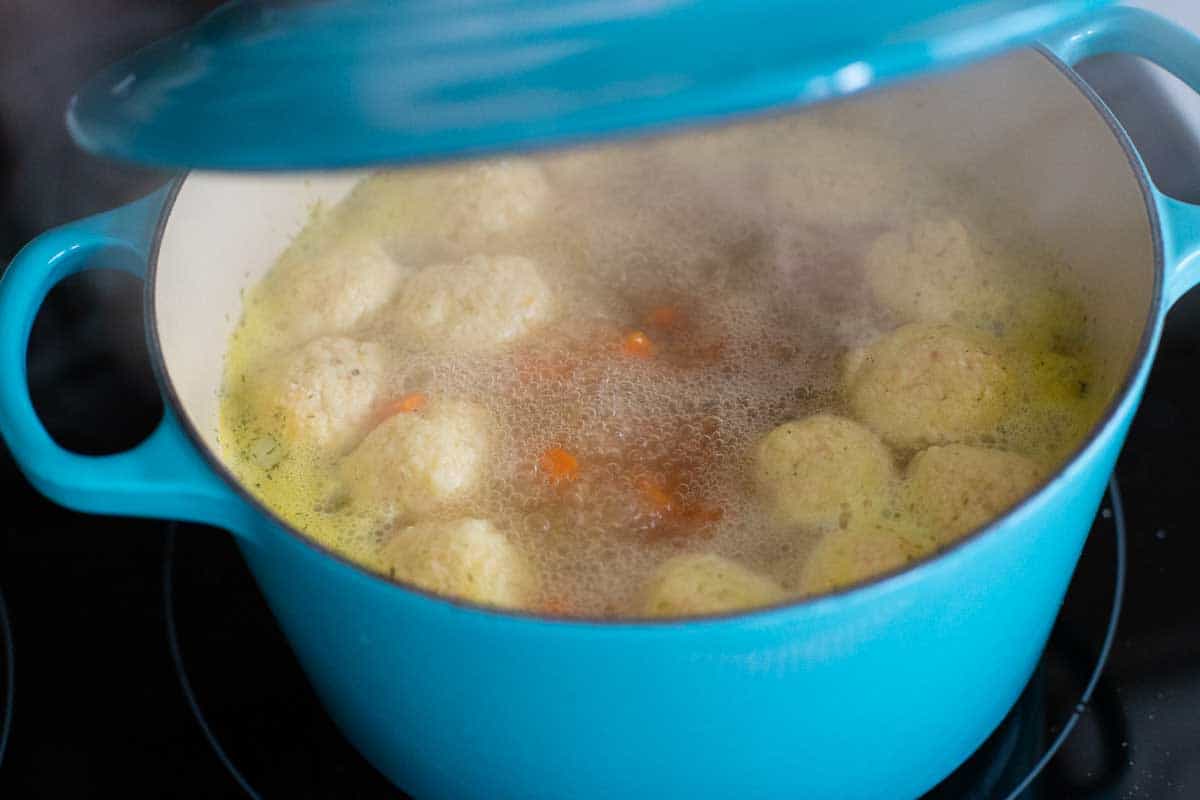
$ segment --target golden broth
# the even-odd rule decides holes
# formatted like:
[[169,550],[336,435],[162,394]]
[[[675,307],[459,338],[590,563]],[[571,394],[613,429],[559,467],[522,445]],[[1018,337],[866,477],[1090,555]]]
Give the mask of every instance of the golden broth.
[[[1005,369],[1004,405],[985,429],[951,439],[1011,451],[1048,475],[1089,429],[1112,390],[1094,382],[1080,295],[1052,254],[1023,252],[978,219],[960,219],[945,177],[924,172],[884,138],[803,121],[776,122],[540,158],[373,175],[334,208],[315,209],[312,220],[246,301],[244,317],[229,346],[220,441],[240,479],[288,523],[369,568],[404,579],[384,556],[388,540],[407,525],[468,517],[490,520],[535,577],[517,605],[560,615],[642,616],[646,587],[667,560],[685,553],[715,553],[754,571],[790,595],[837,587],[896,564],[876,557],[876,545],[916,559],[966,531],[937,531],[913,509],[904,467],[928,443],[888,445],[896,476],[871,499],[877,513],[830,562],[839,573],[804,586],[813,550],[854,516],[812,525],[783,518],[755,477],[756,447],[779,425],[819,414],[858,417],[847,377],[876,341],[908,322],[946,322],[985,340]],[[449,403],[468,403],[484,421],[483,465],[471,490],[434,502],[415,495],[398,503],[364,500],[358,484],[379,477],[346,466],[371,430],[394,414],[431,415]],[[261,408],[262,376],[308,343],[329,335],[369,343],[380,360],[367,412],[334,446],[315,445]],[[887,250],[912,249],[884,289],[872,263],[889,260]],[[979,273],[933,304],[925,293],[976,268]],[[520,256],[541,282],[525,291],[521,269],[501,260]],[[844,171],[847,146],[873,170]],[[920,272],[937,259],[950,259],[924,283]],[[339,394],[320,411],[352,405]],[[924,220],[948,220],[927,231]]]

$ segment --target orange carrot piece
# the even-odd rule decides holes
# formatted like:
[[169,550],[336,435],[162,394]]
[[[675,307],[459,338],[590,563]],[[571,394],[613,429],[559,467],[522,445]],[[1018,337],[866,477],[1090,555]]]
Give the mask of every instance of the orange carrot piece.
[[682,314],[680,310],[677,306],[669,305],[654,307],[647,315],[646,320],[647,325],[659,328],[672,328],[682,321]]
[[653,353],[653,346],[646,334],[640,331],[635,331],[625,335],[622,341],[622,348],[623,352],[629,355],[641,358],[649,358]]
[[577,458],[562,447],[553,447],[543,453],[539,459],[539,466],[552,485],[573,480],[578,476],[579,466]]
[[664,513],[672,511],[674,503],[671,494],[661,485],[650,477],[643,477],[636,480],[636,485],[644,501],[656,510]]
[[642,476],[635,481],[635,485],[643,501],[654,513],[660,522],[651,533],[651,537],[656,539],[681,537],[700,534],[711,525],[722,520],[724,512],[723,508],[700,503],[685,503],[673,491],[679,484],[679,477],[671,477],[664,483],[651,476]]
[[414,392],[404,395],[386,406],[384,410],[383,417],[388,418],[397,414],[404,413],[414,413],[422,410],[428,405],[428,398],[424,393]]

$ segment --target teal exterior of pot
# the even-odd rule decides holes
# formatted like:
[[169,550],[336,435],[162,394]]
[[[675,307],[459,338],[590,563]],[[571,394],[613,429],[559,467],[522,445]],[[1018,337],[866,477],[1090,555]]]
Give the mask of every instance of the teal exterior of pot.
[[[1157,226],[1158,309],[1144,333],[1141,354],[1116,406],[1082,451],[1046,485],[992,525],[923,563],[838,594],[744,614],[680,622],[599,622],[542,618],[464,605],[393,584],[349,564],[278,523],[230,480],[179,417],[168,385],[165,419],[146,441],[124,454],[95,457],[68,453],[54,443],[34,413],[26,383],[25,353],[32,322],[49,288],[73,272],[105,264],[138,264],[152,285],[156,232],[169,207],[169,187],[133,205],[45,233],[19,253],[0,282],[0,432],[33,485],[58,503],[84,511],[193,520],[232,530],[276,617],[325,705],[347,736],[385,775],[422,800],[639,797],[888,799],[915,797],[950,773],[997,725],[1016,699],[1040,656],[1145,384],[1165,314],[1174,300],[1200,280],[1200,209],[1163,196],[1143,177],[1148,213]],[[1100,51],[1127,50],[1148,56],[1200,88],[1200,42],[1151,16],[1118,8],[1048,42],[1068,63]]]
[[1140,383],[1125,412],[1076,466],[993,530],[919,568],[859,590],[787,608],[710,621],[648,624],[588,624],[490,614],[407,593],[346,568],[279,531],[260,527],[241,548],[330,714],[372,763],[417,798],[610,798],[615,797],[914,798],[949,773],[986,738],[1014,703],[1037,663],[1069,581],[1135,405]]

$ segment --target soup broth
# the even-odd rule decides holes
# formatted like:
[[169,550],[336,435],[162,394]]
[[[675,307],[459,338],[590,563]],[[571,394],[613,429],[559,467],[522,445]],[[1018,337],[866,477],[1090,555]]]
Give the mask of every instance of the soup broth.
[[229,346],[220,442],[240,479],[286,522],[383,576],[468,600],[555,615],[598,617],[676,616],[737,610],[842,588],[934,553],[980,526],[1034,489],[1083,438],[1111,393],[1094,375],[1084,296],[1066,265],[955,202],[955,177],[924,169],[883,133],[808,115],[574,152],[376,174],[365,179],[338,205],[319,209],[246,300],[244,317]]

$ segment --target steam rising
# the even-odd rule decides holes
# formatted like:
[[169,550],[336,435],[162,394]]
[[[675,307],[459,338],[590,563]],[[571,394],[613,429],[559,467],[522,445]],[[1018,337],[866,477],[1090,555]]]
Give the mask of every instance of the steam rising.
[[[535,170],[546,189],[508,188],[523,200],[537,196],[537,213],[465,230],[457,217],[452,236],[437,232],[437,215],[396,210],[453,206],[455,192],[467,193],[477,205],[488,194],[464,181],[462,166],[378,176],[360,185],[343,204],[318,215],[283,260],[314,252],[336,255],[328,241],[382,241],[403,277],[434,263],[519,255],[534,262],[553,299],[548,321],[514,341],[481,351],[429,350],[398,334],[386,304],[339,333],[383,345],[389,354],[384,396],[420,393],[431,399],[475,402],[493,419],[488,476],[477,493],[424,519],[485,518],[508,536],[540,576],[541,601],[570,596],[573,613],[611,615],[626,612],[651,572],[680,552],[711,551],[764,570],[810,550],[820,532],[777,524],[750,484],[751,454],[761,437],[780,423],[818,413],[848,414],[842,391],[842,361],[848,350],[867,344],[902,321],[877,303],[863,277],[864,254],[880,236],[914,220],[947,214],[949,181],[911,162],[886,134],[840,125],[836,109],[830,121],[793,118],[520,161],[522,175]],[[225,420],[243,477],[289,520],[343,551],[370,563],[382,539],[397,524],[416,522],[353,506],[331,476],[339,454],[306,449],[303,443],[286,443],[287,459],[255,464],[253,455],[274,432],[244,411],[237,386],[284,346],[260,319],[280,317],[279,296],[263,289],[252,296],[232,348]],[[1028,444],[1051,432],[1055,457],[1079,427],[1050,421],[1031,389],[1025,417],[1006,421],[1011,441]],[[674,506],[710,515],[682,534],[644,501],[647,481],[664,489]],[[580,461],[578,478],[555,486],[545,479],[538,457],[551,448],[565,448]],[[654,357],[639,359],[621,350],[622,336],[644,332]],[[1010,258],[1013,268],[1049,275],[1044,254]],[[657,325],[655,311],[668,308],[678,317]],[[312,309],[291,308],[285,314],[318,313]]]

